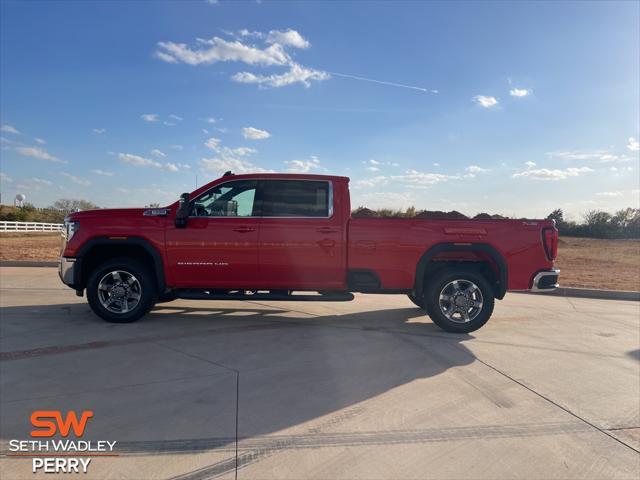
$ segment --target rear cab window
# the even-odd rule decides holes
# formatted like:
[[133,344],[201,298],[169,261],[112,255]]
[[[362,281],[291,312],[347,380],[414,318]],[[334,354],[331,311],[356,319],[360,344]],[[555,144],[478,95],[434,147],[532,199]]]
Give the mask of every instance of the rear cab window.
[[332,189],[329,181],[301,180],[267,180],[263,183],[261,211],[263,217],[303,217],[326,218],[331,217],[333,212],[332,203]]

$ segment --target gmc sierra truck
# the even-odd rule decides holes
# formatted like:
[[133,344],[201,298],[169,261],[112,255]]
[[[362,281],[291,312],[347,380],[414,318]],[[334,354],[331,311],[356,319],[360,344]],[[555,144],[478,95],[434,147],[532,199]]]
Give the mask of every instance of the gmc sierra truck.
[[466,334],[486,324],[494,309],[494,299],[502,299],[508,290],[551,290],[557,287],[559,270],[554,269],[559,234],[552,220],[484,220],[385,218],[352,218],[348,177],[288,174],[255,174],[227,175],[180,197],[178,201],[164,208],[106,209],[77,212],[66,217],[59,271],[62,281],[82,296],[85,289],[90,307],[98,316],[110,322],[132,322],[144,316],[157,303],[176,299],[330,301],[352,301],[354,292],[407,295],[416,306],[424,309],[435,323],[446,331]]

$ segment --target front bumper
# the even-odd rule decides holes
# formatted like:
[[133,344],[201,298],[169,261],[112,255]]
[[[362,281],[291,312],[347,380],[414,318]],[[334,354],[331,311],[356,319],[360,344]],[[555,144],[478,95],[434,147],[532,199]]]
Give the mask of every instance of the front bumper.
[[558,281],[560,270],[558,269],[552,269],[554,270],[538,272],[533,279],[531,291],[534,292],[546,292],[554,290],[559,287]]
[[64,257],[59,257],[58,267],[59,275],[63,283],[73,288],[74,284],[74,276],[76,264],[76,258]]

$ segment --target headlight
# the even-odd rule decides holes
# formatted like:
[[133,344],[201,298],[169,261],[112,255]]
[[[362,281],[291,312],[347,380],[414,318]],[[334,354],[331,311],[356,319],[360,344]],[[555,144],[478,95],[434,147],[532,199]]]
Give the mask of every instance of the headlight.
[[64,225],[64,232],[67,240],[68,242],[79,229],[79,222],[77,221],[70,221],[66,219],[65,218]]

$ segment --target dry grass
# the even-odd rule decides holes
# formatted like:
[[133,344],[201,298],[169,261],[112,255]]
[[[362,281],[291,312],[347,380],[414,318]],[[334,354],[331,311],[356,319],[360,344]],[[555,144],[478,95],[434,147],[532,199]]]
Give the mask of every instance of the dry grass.
[[616,290],[640,291],[640,240],[612,240],[566,237],[560,237],[559,252],[556,266],[561,269],[560,282],[562,286]]
[[[559,247],[559,255],[556,264],[562,271],[560,279],[562,286],[619,290],[640,291],[640,240],[609,240],[561,237]],[[2,233],[0,237],[0,260],[40,260],[55,261],[59,255],[60,245],[60,234],[36,234]]]
[[27,260],[56,261],[60,253],[61,243],[61,237],[59,233],[2,233],[0,236],[0,260]]

